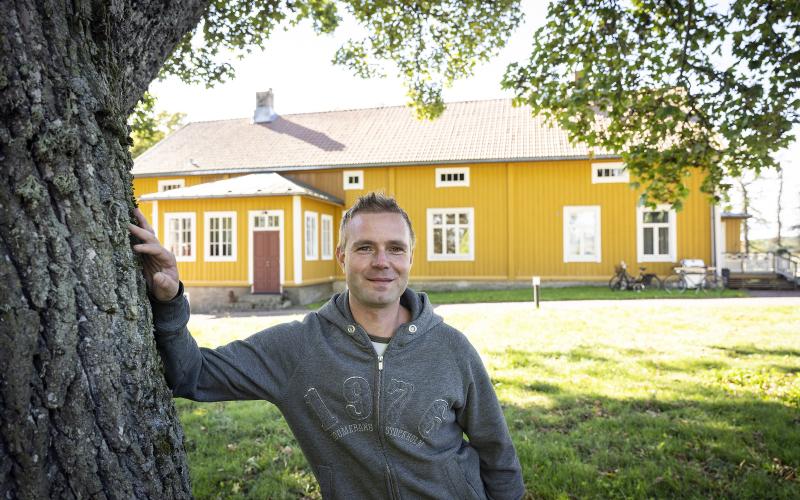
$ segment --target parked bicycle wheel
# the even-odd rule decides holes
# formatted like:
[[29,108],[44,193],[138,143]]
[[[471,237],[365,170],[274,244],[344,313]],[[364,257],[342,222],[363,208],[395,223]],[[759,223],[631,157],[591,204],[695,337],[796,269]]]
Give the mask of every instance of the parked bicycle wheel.
[[651,290],[653,291],[662,289],[663,285],[662,281],[659,277],[654,274],[648,274],[644,275],[643,284],[645,290]]
[[682,293],[686,290],[687,286],[686,281],[682,275],[674,274],[669,276],[663,280],[663,288],[669,293]]
[[608,285],[611,290],[614,291],[626,290],[628,287],[628,280],[620,275],[614,275],[610,280]]
[[702,285],[704,290],[717,292],[720,291],[724,288],[724,284],[721,278],[720,278],[715,274],[707,274],[704,280]]

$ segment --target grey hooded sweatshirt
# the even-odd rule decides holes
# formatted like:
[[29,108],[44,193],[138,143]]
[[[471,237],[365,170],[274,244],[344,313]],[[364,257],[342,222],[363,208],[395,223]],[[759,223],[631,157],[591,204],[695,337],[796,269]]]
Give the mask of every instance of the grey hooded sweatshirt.
[[308,314],[303,321],[279,325],[213,350],[198,347],[186,328],[190,310],[182,294],[168,304],[152,300],[157,345],[165,365],[166,379],[174,395],[198,401],[244,400],[261,399],[274,403],[282,412],[311,466],[325,499],[414,499],[418,498],[519,499],[524,491],[520,465],[499,404],[480,357],[462,333],[447,325],[434,313],[426,295],[405,290],[400,302],[411,311],[411,321],[399,327],[383,355],[378,357],[365,330],[354,321],[349,309],[347,292],[335,296],[317,312]]

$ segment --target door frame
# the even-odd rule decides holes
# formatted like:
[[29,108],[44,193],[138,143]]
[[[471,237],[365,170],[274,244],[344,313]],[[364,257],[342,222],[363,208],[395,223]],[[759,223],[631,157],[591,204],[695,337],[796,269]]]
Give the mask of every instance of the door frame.
[[[253,233],[257,231],[279,231],[279,290],[282,294],[285,281],[284,231],[284,210],[279,210],[264,209],[262,210],[248,210],[248,280],[250,287],[251,293],[253,293],[254,285],[254,274],[253,270],[254,258],[254,242]],[[277,216],[279,221],[278,228],[261,228],[255,229],[255,217],[265,215]]]

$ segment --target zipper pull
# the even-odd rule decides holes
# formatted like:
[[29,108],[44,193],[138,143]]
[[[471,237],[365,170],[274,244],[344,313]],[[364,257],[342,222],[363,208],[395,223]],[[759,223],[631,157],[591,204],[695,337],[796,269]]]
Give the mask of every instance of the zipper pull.
[[383,369],[383,355],[379,355],[381,356],[378,356],[378,367],[379,371],[382,371]]

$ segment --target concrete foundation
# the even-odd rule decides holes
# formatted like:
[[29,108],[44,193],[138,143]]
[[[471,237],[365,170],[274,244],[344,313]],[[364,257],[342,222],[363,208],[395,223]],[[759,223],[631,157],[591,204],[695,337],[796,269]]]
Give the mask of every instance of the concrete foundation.
[[[271,310],[284,308],[294,305],[304,305],[327,300],[335,293],[340,293],[346,290],[346,284],[343,280],[326,283],[295,287],[284,287],[283,294],[252,294],[249,287],[186,287],[192,311],[199,313],[211,313],[228,311]],[[532,288],[531,281],[411,281],[409,287],[416,291],[497,290]],[[542,288],[554,288],[572,286],[605,286],[606,282],[590,281],[542,281]]]
[[[514,280],[512,281],[410,281],[409,287],[416,291],[449,291],[472,290],[495,290],[518,289],[532,289],[532,282],[529,280]],[[541,285],[542,288],[559,288],[577,286],[606,286],[606,282],[592,281],[548,281],[542,280]]]
[[[532,282],[528,280],[516,281],[409,281],[409,287],[416,291],[445,291],[478,290],[532,289]],[[541,284],[542,288],[559,288],[577,286],[607,286],[606,281],[545,281],[543,280]],[[340,293],[347,289],[345,281],[337,281],[332,284],[334,293]]]
[[280,294],[252,294],[249,287],[190,287],[186,286],[184,291],[188,297],[192,312],[201,313],[212,313],[230,311],[265,310],[273,310],[287,307],[292,304]]
[[293,287],[284,287],[284,294],[289,301],[295,305],[304,305],[316,302],[328,300],[334,293],[333,282],[328,282],[312,285]]

